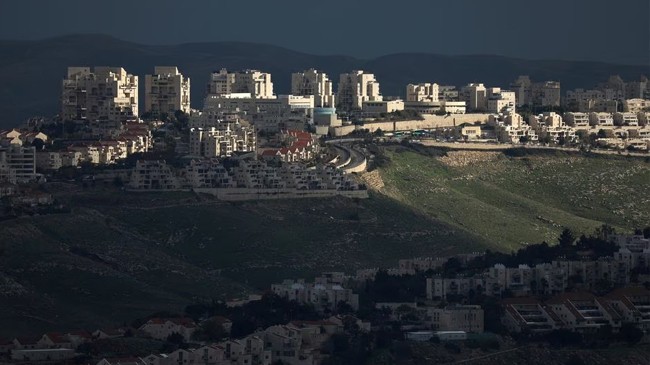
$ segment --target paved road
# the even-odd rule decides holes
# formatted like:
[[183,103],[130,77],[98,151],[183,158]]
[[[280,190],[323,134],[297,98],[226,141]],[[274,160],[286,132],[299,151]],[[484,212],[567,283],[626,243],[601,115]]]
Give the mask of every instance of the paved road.
[[[365,155],[361,152],[349,146],[341,144],[333,144],[332,147],[336,150],[340,157],[337,167],[341,168],[350,169],[355,168],[364,163],[365,159]],[[342,164],[348,160],[350,157],[350,163],[342,167]]]

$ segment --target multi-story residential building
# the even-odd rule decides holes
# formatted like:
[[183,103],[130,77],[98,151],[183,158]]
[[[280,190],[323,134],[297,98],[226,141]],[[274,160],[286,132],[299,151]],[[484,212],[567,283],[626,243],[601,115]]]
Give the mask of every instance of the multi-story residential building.
[[35,147],[24,147],[21,145],[11,145],[5,148],[0,148],[0,181],[4,180],[13,184],[20,183],[25,183],[33,181],[37,179],[36,168],[36,151]]
[[634,98],[636,99],[629,99],[625,100],[625,111],[633,113],[639,113],[646,112],[650,111],[650,100],[648,99]]
[[439,101],[459,101],[459,92],[456,86],[448,85],[441,85],[438,87],[438,91]]
[[614,124],[618,126],[639,126],[639,119],[637,113],[627,112],[618,112],[613,115]]
[[435,102],[439,101],[439,85],[435,83],[422,83],[418,84],[411,84],[407,85],[406,90],[406,101],[413,102]]
[[518,332],[527,331],[534,333],[547,332],[562,327],[562,322],[558,316],[553,311],[549,310],[541,302],[534,298],[528,297],[520,298],[508,298],[503,300],[502,305],[504,308],[504,314],[502,318],[502,322],[510,332]]
[[333,86],[327,75],[314,69],[310,69],[303,72],[292,74],[292,86],[291,91],[292,95],[301,96],[313,96],[314,104],[312,107],[327,108],[335,107],[335,97],[333,93]]
[[341,109],[346,111],[357,110],[361,109],[364,101],[382,101],[383,98],[380,92],[380,87],[379,83],[375,78],[374,74],[367,73],[361,70],[357,70],[350,73],[341,74],[338,86],[337,95],[337,106]]
[[164,113],[172,114],[179,110],[189,114],[190,110],[190,79],[184,76],[179,72],[177,67],[170,67],[156,66],[154,70],[154,75],[145,75],[145,104],[144,113],[151,113],[155,116],[159,116]]
[[563,117],[564,121],[569,125],[577,129],[589,129],[590,125],[590,117],[588,113],[576,112],[566,112]]
[[625,99],[634,99],[638,98],[642,99],[646,99],[650,98],[650,84],[645,76],[638,81],[627,82],[625,85]]
[[158,161],[138,160],[135,167],[132,172],[129,184],[129,188],[137,190],[177,190],[183,186],[172,170],[164,161]]
[[221,69],[219,72],[215,72],[211,75],[211,79],[208,85],[208,94],[218,96],[241,93],[249,93],[251,98],[258,99],[271,99],[276,97],[273,91],[273,84],[271,80],[271,74],[262,72],[257,70],[247,70],[230,73],[225,69]]
[[487,90],[483,83],[471,83],[461,89],[459,96],[460,100],[465,101],[467,106],[468,111],[473,112],[487,111]]
[[530,106],[559,106],[561,101],[561,90],[560,83],[556,81],[550,81],[535,83],[534,84],[528,76],[518,76],[520,77],[511,84],[511,88],[516,94],[517,106],[529,105]]
[[552,311],[562,323],[564,327],[572,329],[579,332],[592,332],[608,324],[614,328],[619,328],[621,324],[622,318],[611,306],[605,299],[597,297],[592,294],[584,292],[572,292],[559,294],[545,302],[548,311]]
[[590,125],[595,126],[614,126],[614,118],[612,114],[611,113],[601,112],[593,112],[589,114]]
[[236,152],[251,152],[256,150],[256,136],[253,128],[241,125],[232,125],[232,129],[230,123],[225,123],[218,128],[214,127],[208,128],[191,128],[189,141],[190,155],[197,157],[225,157],[230,156]]
[[638,286],[628,287],[618,289],[608,294],[606,298],[612,308],[622,317],[623,321],[635,324],[639,328],[645,331],[650,330],[650,291],[644,287]]
[[105,124],[114,129],[119,129],[121,123],[128,121],[137,120],[138,112],[138,77],[130,74],[122,68],[116,67],[69,67],[67,76],[62,83],[62,105],[61,116],[63,120]]
[[529,119],[529,125],[534,128],[541,141],[549,137],[550,142],[562,144],[575,142],[577,138],[575,129],[569,126],[565,126],[561,115],[553,112],[548,113],[544,113],[536,116],[532,114]]
[[516,110],[516,93],[512,91],[501,90],[500,88],[488,88],[487,91],[487,111],[491,113],[514,113]]
[[273,284],[271,290],[274,293],[289,300],[294,300],[302,304],[312,304],[318,311],[331,310],[335,310],[337,305],[341,302],[348,304],[356,311],[359,307],[359,296],[350,289],[345,289],[342,285],[327,278],[324,278],[313,283],[305,283],[304,280],[286,280],[279,284]]
[[440,331],[463,331],[469,333],[484,333],[484,312],[480,305],[456,305],[454,306],[448,306],[444,308],[430,307],[425,308],[426,312],[424,320],[433,330]]

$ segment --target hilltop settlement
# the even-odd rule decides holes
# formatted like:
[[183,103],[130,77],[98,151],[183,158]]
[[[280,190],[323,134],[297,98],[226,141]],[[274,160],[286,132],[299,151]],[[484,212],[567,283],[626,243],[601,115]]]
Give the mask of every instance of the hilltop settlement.
[[[437,145],[458,148],[470,145],[488,149],[506,147],[542,148],[646,156],[650,148],[650,83],[645,77],[628,82],[615,75],[590,89],[577,89],[562,93],[559,81],[535,81],[524,75],[503,87],[473,83],[463,86],[439,85],[433,81],[404,85],[404,96],[383,96],[374,74],[359,69],[340,75],[336,91],[327,74],[314,68],[292,74],[290,95],[275,95],[271,74],[257,70],[230,71],[222,69],[205,76],[207,94],[201,110],[191,109],[190,81],[176,66],[157,66],[144,79],[144,104],[139,94],[140,78],[121,67],[69,67],[61,83],[60,114],[49,117],[33,117],[14,129],[0,131],[0,220],[65,212],[70,208],[58,203],[42,186],[53,182],[86,185],[105,180],[124,193],[193,192],[225,201],[342,197],[368,199],[368,188],[358,174],[368,170],[375,158],[361,142]],[[515,351],[525,346],[574,346],[580,348],[634,345],[648,340],[650,328],[650,227],[641,227],[635,232],[617,232],[605,224],[591,235],[576,236],[566,228],[555,244],[531,244],[514,253],[477,252],[445,257],[403,259],[392,269],[369,268],[352,273],[326,272],[310,281],[291,277],[247,298],[189,304],[183,313],[157,313],[109,328],[93,328],[37,334],[33,337],[0,338],[0,364],[69,363],[107,365],[166,365],[179,364],[236,365],[373,363],[419,357],[422,363],[450,363]]]

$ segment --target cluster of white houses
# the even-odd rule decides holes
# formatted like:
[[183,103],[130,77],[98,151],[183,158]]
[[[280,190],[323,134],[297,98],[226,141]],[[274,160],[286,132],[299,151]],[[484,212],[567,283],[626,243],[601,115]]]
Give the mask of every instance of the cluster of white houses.
[[565,145],[578,143],[581,134],[587,136],[593,134],[597,135],[596,142],[600,147],[621,149],[628,148],[646,152],[650,146],[650,112],[631,113],[627,112],[607,113],[595,113],[568,112],[563,115],[552,112],[547,112],[537,115],[531,115],[527,123],[518,113],[494,114],[489,116],[487,125],[466,125],[461,130],[461,135],[468,140],[497,140],[504,143],[538,142]]
[[333,166],[327,165],[321,165],[311,168],[299,163],[283,163],[278,167],[261,160],[242,158],[236,160],[233,166],[226,167],[219,159],[212,159],[193,160],[183,169],[174,169],[163,161],[139,160],[132,171],[129,184],[130,189],[142,191],[154,191],[193,190],[201,192],[209,192],[213,189],[226,189],[232,191],[243,189],[253,192],[265,190],[277,191],[281,190],[300,191],[329,191],[336,192],[366,190],[350,176]]
[[564,292],[569,288],[578,288],[586,290],[592,290],[602,283],[616,287],[624,286],[630,283],[632,270],[639,267],[646,268],[650,267],[650,239],[635,235],[631,236],[621,235],[614,238],[614,242],[619,245],[619,250],[611,257],[601,258],[597,260],[556,260],[550,263],[537,264],[533,267],[526,265],[511,268],[498,264],[483,273],[470,277],[461,277],[451,278],[435,277],[427,279],[427,295],[428,299],[444,298],[450,295],[456,295],[467,296],[471,292],[500,297],[506,290],[516,296],[525,296],[539,294],[550,295]]

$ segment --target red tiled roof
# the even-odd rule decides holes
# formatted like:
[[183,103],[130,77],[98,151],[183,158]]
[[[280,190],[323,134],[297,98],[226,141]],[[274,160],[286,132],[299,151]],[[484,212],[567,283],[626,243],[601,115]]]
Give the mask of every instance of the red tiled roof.
[[51,333],[46,333],[45,336],[46,336],[54,343],[65,343],[69,342],[65,337],[64,335],[60,333],[53,332]]

